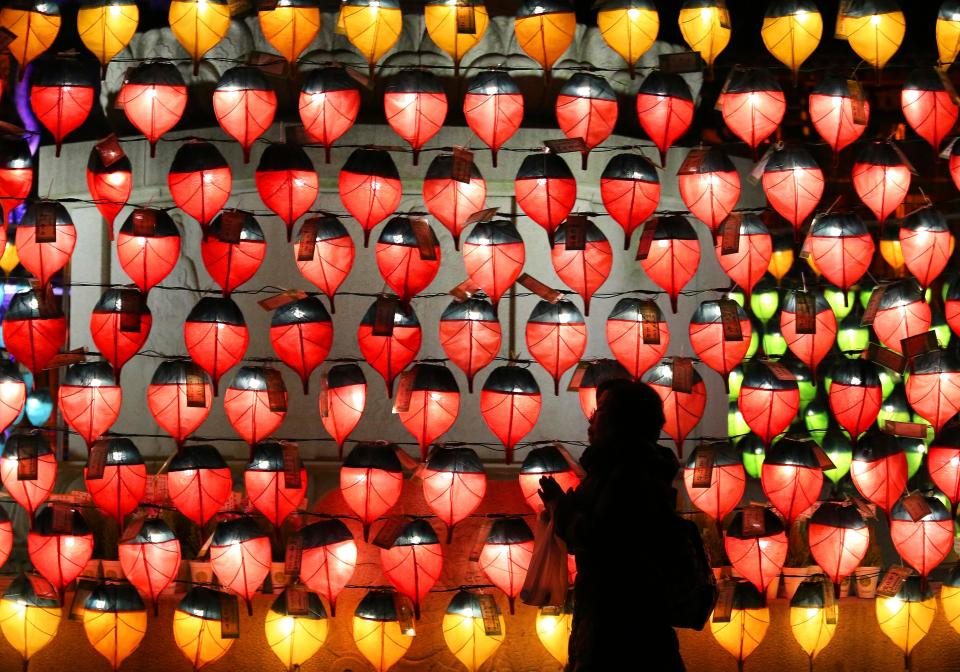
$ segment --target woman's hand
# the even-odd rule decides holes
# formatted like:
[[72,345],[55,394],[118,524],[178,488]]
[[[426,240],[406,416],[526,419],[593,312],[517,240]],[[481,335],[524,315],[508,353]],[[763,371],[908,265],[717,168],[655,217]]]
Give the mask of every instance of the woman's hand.
[[562,497],[564,493],[561,487],[553,477],[549,476],[540,477],[538,494],[545,506],[549,507],[559,501]]

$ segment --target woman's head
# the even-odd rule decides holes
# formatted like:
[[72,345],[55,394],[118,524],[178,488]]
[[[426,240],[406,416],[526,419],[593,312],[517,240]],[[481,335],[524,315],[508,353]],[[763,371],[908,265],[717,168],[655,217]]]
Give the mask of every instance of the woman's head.
[[658,440],[665,421],[661,399],[651,387],[643,383],[622,379],[613,379],[602,382],[597,389],[597,408],[590,420],[588,432],[590,442],[594,444],[612,440],[639,440],[654,443]]

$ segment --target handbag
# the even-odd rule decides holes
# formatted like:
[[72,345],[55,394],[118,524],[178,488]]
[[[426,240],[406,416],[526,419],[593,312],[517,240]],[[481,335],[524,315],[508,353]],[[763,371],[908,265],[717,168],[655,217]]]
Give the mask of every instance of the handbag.
[[715,578],[708,561],[698,527],[691,521],[676,516],[671,523],[673,533],[668,543],[661,546],[666,553],[663,566],[667,573],[664,587],[668,594],[666,601],[670,623],[673,627],[702,630],[714,607],[718,593]]
[[567,546],[554,532],[554,514],[555,502],[542,512],[538,520],[535,532],[534,549],[523,586],[520,592],[520,600],[526,604],[539,607],[563,607],[567,598],[568,586]]

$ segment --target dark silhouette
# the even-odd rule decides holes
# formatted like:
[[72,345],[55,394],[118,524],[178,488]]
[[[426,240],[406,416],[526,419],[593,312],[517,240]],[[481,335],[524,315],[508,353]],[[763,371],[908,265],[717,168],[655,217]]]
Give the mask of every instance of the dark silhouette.
[[665,672],[684,671],[669,606],[678,596],[678,573],[691,564],[683,555],[690,555],[689,546],[680,529],[684,523],[675,513],[676,490],[671,486],[680,466],[672,450],[656,444],[665,421],[660,398],[648,385],[624,380],[610,380],[598,386],[598,405],[589,425],[589,446],[579,460],[587,474],[577,489],[564,493],[553,478],[541,478],[541,497],[548,506],[555,502],[555,531],[576,557],[577,576],[574,588],[574,614],[567,672],[589,672],[615,670],[647,670]]

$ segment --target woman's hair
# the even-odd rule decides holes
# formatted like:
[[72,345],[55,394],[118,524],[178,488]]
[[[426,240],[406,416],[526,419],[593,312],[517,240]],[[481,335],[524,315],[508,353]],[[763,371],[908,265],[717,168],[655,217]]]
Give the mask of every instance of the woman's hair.
[[596,393],[598,404],[602,404],[604,422],[609,422],[614,435],[638,437],[655,443],[659,438],[665,419],[662,402],[658,394],[649,386],[644,383],[625,379],[612,379],[602,382],[597,388]]

